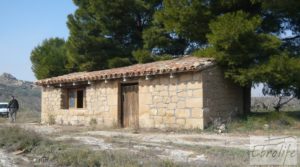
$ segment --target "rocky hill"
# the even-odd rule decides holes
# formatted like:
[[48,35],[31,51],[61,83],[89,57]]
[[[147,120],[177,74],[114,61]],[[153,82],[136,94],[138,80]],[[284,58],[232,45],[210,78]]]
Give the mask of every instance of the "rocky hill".
[[17,98],[20,104],[20,110],[36,111],[40,111],[41,101],[40,99],[41,95],[41,88],[37,86],[32,82],[19,80],[15,77],[12,75],[8,73],[3,73],[0,77],[0,102],[7,102],[10,100],[10,96],[13,95]]

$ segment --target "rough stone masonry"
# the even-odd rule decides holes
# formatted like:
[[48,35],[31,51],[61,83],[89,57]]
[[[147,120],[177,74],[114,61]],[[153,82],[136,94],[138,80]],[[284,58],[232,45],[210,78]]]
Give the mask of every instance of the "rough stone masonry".
[[[223,71],[215,65],[201,70],[174,73],[171,78],[169,73],[157,75],[152,75],[145,79],[145,77],[136,77],[128,78],[126,82],[133,82],[138,84],[138,96],[139,100],[138,107],[138,122],[139,128],[171,128],[194,129],[194,128],[203,129],[215,119],[220,118],[227,120],[242,112],[243,106],[243,92],[241,87],[224,78]],[[124,81],[121,79],[112,79],[107,82],[102,80],[96,80],[91,84],[84,85],[84,107],[79,109],[64,108],[65,99],[68,95],[68,91],[69,87],[49,86],[44,86],[42,92],[42,123],[54,122],[58,124],[83,125],[88,125],[94,122],[99,126],[112,127],[118,127],[120,124],[120,112],[121,108],[120,87]]]

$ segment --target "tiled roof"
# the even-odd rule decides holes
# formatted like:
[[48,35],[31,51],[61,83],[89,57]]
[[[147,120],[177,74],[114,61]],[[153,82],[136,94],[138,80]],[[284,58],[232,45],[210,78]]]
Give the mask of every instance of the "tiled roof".
[[144,64],[138,64],[125,67],[116,68],[105,70],[89,72],[81,72],[73,73],[56,77],[45,79],[37,81],[36,84],[41,86],[57,84],[66,83],[78,82],[85,81],[93,81],[98,80],[113,79],[127,77],[136,77],[140,76],[153,75],[169,73],[173,73],[193,71],[198,71],[209,67],[215,65],[214,59],[208,58],[199,58],[191,56],[186,56],[172,60],[160,61]]

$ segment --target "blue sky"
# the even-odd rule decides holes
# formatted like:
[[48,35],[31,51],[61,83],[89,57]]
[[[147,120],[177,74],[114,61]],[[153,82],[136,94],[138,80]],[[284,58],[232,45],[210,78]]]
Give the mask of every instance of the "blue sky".
[[12,74],[19,79],[32,81],[36,80],[31,69],[30,54],[33,48],[42,42],[45,38],[55,37],[68,38],[69,32],[66,23],[68,15],[74,12],[76,8],[71,0],[0,0],[0,63],[1,61],[0,69],[0,73],[7,72]]

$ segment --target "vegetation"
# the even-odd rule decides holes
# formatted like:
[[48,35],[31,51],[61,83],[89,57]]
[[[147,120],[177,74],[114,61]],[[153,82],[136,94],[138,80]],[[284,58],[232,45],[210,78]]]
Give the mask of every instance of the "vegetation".
[[[59,135],[64,134],[68,135],[67,131],[58,132],[50,135],[45,134],[42,136],[38,133],[15,126],[8,126],[0,125],[0,148],[4,149],[10,152],[19,151],[23,151],[26,157],[30,157],[31,162],[35,166],[44,165],[51,166],[112,166],[159,166],[164,167],[189,166],[193,164],[179,163],[161,160],[156,156],[157,152],[155,150],[156,146],[151,150],[145,149],[138,153],[129,152],[128,150],[95,150],[95,145],[91,143],[92,149],[86,145],[73,140],[56,141],[49,139]],[[266,113],[254,113],[242,120],[234,121],[228,125],[228,131],[232,133],[238,132],[240,134],[265,134],[271,132],[272,134],[299,135],[300,119],[300,112],[285,112],[281,113],[275,112],[270,112]],[[249,164],[249,158],[247,150],[231,148],[224,148],[212,146],[197,146],[174,143],[172,141],[165,143],[168,148],[193,151],[200,155],[203,154],[208,160],[200,163],[204,166],[244,166]],[[132,147],[136,143],[130,138],[121,136],[112,136],[104,138],[105,142],[111,143],[115,146],[125,146],[120,148]],[[189,140],[197,142],[203,140],[212,140],[204,138],[190,138]],[[78,134],[80,127],[73,127],[72,132]],[[91,124],[97,122],[91,118]],[[82,131],[87,131],[82,129]],[[198,166],[199,164],[194,165]]]
[[7,127],[0,129],[1,134],[2,134],[0,138],[0,146],[3,147],[9,151],[12,151],[23,150],[26,152],[31,152],[34,148],[40,144],[41,144],[42,139],[39,135],[35,133],[30,131],[26,131],[20,128],[16,127]]
[[[151,24],[152,17],[155,10],[160,3],[160,0],[143,1],[141,0],[115,0],[111,1],[101,0],[90,0],[86,1],[78,0],[74,0],[74,4],[79,7],[74,14],[69,15],[67,23],[70,31],[70,36],[68,40],[68,46],[70,53],[69,67],[77,71],[88,70],[86,71],[104,69],[110,67],[116,67],[110,65],[109,60],[114,59],[115,61],[119,60],[124,65],[128,65],[128,60],[131,63],[136,63],[131,53],[135,50],[142,47],[143,43],[142,33],[144,29],[148,28]],[[126,63],[123,62],[124,58],[127,58]]]
[[[273,1],[251,0],[238,0],[234,1],[220,0],[185,0],[181,1],[165,0],[152,0],[148,1],[136,0],[115,0],[111,1],[101,0],[74,0],[74,4],[78,7],[74,14],[69,15],[67,23],[70,32],[70,36],[66,43],[58,39],[47,40],[40,46],[34,49],[32,53],[33,70],[36,76],[40,79],[63,74],[67,72],[99,70],[109,68],[124,66],[136,63],[143,63],[160,60],[160,57],[169,58],[191,53],[197,56],[214,57],[219,64],[225,69],[225,76],[244,87],[245,101],[244,110],[249,113],[250,105],[251,87],[258,83],[264,83],[264,94],[281,97],[286,96],[293,98],[300,98],[300,72],[299,68],[300,32],[300,17],[299,12],[300,2],[296,0],[287,1],[281,0]],[[287,102],[280,100],[275,107],[277,111]],[[47,60],[51,56],[51,60]]]
[[131,153],[120,151],[93,151],[87,147],[81,146],[76,146],[76,148],[69,142],[67,143],[52,141],[42,137],[38,134],[32,131],[25,130],[16,126],[14,127],[0,127],[0,134],[4,134],[0,136],[0,147],[5,149],[9,151],[16,151],[21,150],[39,157],[41,158],[35,163],[41,163],[44,165],[46,163],[58,166],[65,166],[80,167],[84,166],[88,167],[107,166],[107,167],[124,166],[132,167],[137,166],[167,166],[174,167],[179,165],[169,161],[164,161],[158,160],[152,161],[151,158]]
[[47,121],[49,122],[46,122],[50,125],[54,125],[56,122],[55,115],[48,115],[48,120]]
[[286,134],[293,135],[300,135],[298,130],[300,127],[300,112],[298,111],[286,112],[272,112],[268,111],[270,112],[262,112],[252,113],[246,117],[241,118],[243,119],[236,120],[228,124],[228,132],[235,133],[235,132],[242,133],[255,133],[255,132],[263,134],[270,132],[275,133],[281,134],[282,135],[286,133]]
[[[16,122],[19,123],[40,123],[41,119],[41,115],[40,112],[34,111],[30,111],[24,110],[26,111],[19,111],[17,114],[17,118]],[[5,123],[9,122],[8,118],[2,117],[0,117],[0,123]]]
[[43,41],[43,43],[32,50],[31,55],[32,69],[37,79],[42,79],[44,78],[56,76],[68,73],[70,71],[67,71],[65,67],[67,62],[66,50],[65,43],[64,39],[56,38],[51,38]]

